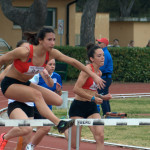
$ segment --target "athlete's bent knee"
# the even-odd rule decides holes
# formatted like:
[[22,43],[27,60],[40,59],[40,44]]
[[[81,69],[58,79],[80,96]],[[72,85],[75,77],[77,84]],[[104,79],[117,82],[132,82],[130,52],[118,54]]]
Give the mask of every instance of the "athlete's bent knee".
[[42,95],[42,93],[41,92],[37,90],[33,90],[32,94],[34,102],[35,101],[37,101],[43,98]]

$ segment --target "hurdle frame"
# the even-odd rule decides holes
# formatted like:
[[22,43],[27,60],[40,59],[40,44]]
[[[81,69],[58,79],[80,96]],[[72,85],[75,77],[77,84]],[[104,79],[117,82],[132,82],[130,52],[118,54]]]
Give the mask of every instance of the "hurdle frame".
[[[150,126],[150,119],[145,119],[141,118],[135,119],[137,118],[124,119],[124,118],[122,119],[76,119],[75,122],[75,126],[77,127],[76,134],[76,150],[79,150],[80,136],[80,126],[91,126],[95,125],[110,126],[146,126]],[[34,120],[28,119],[28,120],[10,119],[0,119],[0,126],[8,127],[21,126],[54,126],[54,124],[50,121],[47,119],[38,119]],[[71,128],[69,128],[68,141],[68,150],[71,150],[71,137],[72,139],[71,132]],[[71,119],[60,119],[67,121]],[[148,150],[148,148],[143,148],[146,150],[146,149]]]

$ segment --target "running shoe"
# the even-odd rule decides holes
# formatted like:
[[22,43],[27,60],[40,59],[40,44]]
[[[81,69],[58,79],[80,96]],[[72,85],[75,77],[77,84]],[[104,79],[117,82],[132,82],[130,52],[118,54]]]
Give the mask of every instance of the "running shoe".
[[3,138],[5,134],[6,133],[2,133],[0,136],[0,150],[4,150],[5,147],[8,141],[9,140],[6,140]]
[[57,126],[57,128],[59,132],[60,133],[64,133],[66,129],[67,129],[73,126],[75,121],[76,120],[71,119],[73,120],[65,121],[61,120]]
[[29,144],[26,146],[26,150],[34,150],[34,148],[35,146],[31,144]]

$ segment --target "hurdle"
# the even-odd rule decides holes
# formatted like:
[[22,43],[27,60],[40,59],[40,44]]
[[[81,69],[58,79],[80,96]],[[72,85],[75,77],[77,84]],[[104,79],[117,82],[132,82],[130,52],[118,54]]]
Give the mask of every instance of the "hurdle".
[[[149,127],[150,123],[150,119],[145,119],[141,118],[135,119],[136,118],[132,118],[128,119],[76,119],[75,122],[75,126],[77,126],[76,133],[76,150],[79,150],[79,146],[80,140],[79,142],[80,137],[79,139],[80,126],[93,126],[97,125],[110,126],[139,126],[148,125]],[[70,142],[70,144],[68,143],[68,150],[71,150],[71,147],[69,147],[71,144]],[[149,150],[150,148],[144,148],[144,150]],[[69,129],[69,132],[71,132],[71,129]],[[67,141],[69,142],[71,141]]]
[[[108,126],[146,126],[150,126],[150,119],[138,118],[139,119],[133,118],[129,118],[131,119],[76,119],[75,122],[75,126],[77,126],[76,137],[76,150],[79,150],[79,138],[80,126],[93,126],[97,125]],[[35,127],[40,126],[54,126],[54,124],[50,121],[47,119],[42,119],[30,120],[32,119],[27,120],[9,119],[0,119],[0,126],[8,127],[21,126],[31,126]],[[71,150],[71,128],[69,128],[68,143],[68,150]],[[60,119],[67,121],[71,119]],[[147,149],[146,147],[145,150]]]
[[[131,119],[76,119],[75,122],[75,126],[93,126],[97,125],[110,126],[137,126],[150,125],[150,119],[138,118],[139,119],[133,118],[129,118]],[[53,122],[52,122],[47,119],[38,119],[34,120],[30,119],[25,120],[21,119],[0,119],[0,126],[8,127],[23,126],[30,126],[34,127],[43,126],[55,126]],[[60,119],[66,121],[72,120],[70,119]]]

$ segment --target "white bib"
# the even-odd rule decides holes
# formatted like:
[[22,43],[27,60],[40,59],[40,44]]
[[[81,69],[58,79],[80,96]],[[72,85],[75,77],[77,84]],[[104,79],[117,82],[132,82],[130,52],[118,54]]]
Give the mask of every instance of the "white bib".
[[29,67],[29,68],[27,72],[23,74],[32,75],[42,72],[44,69],[44,67],[30,66]]

